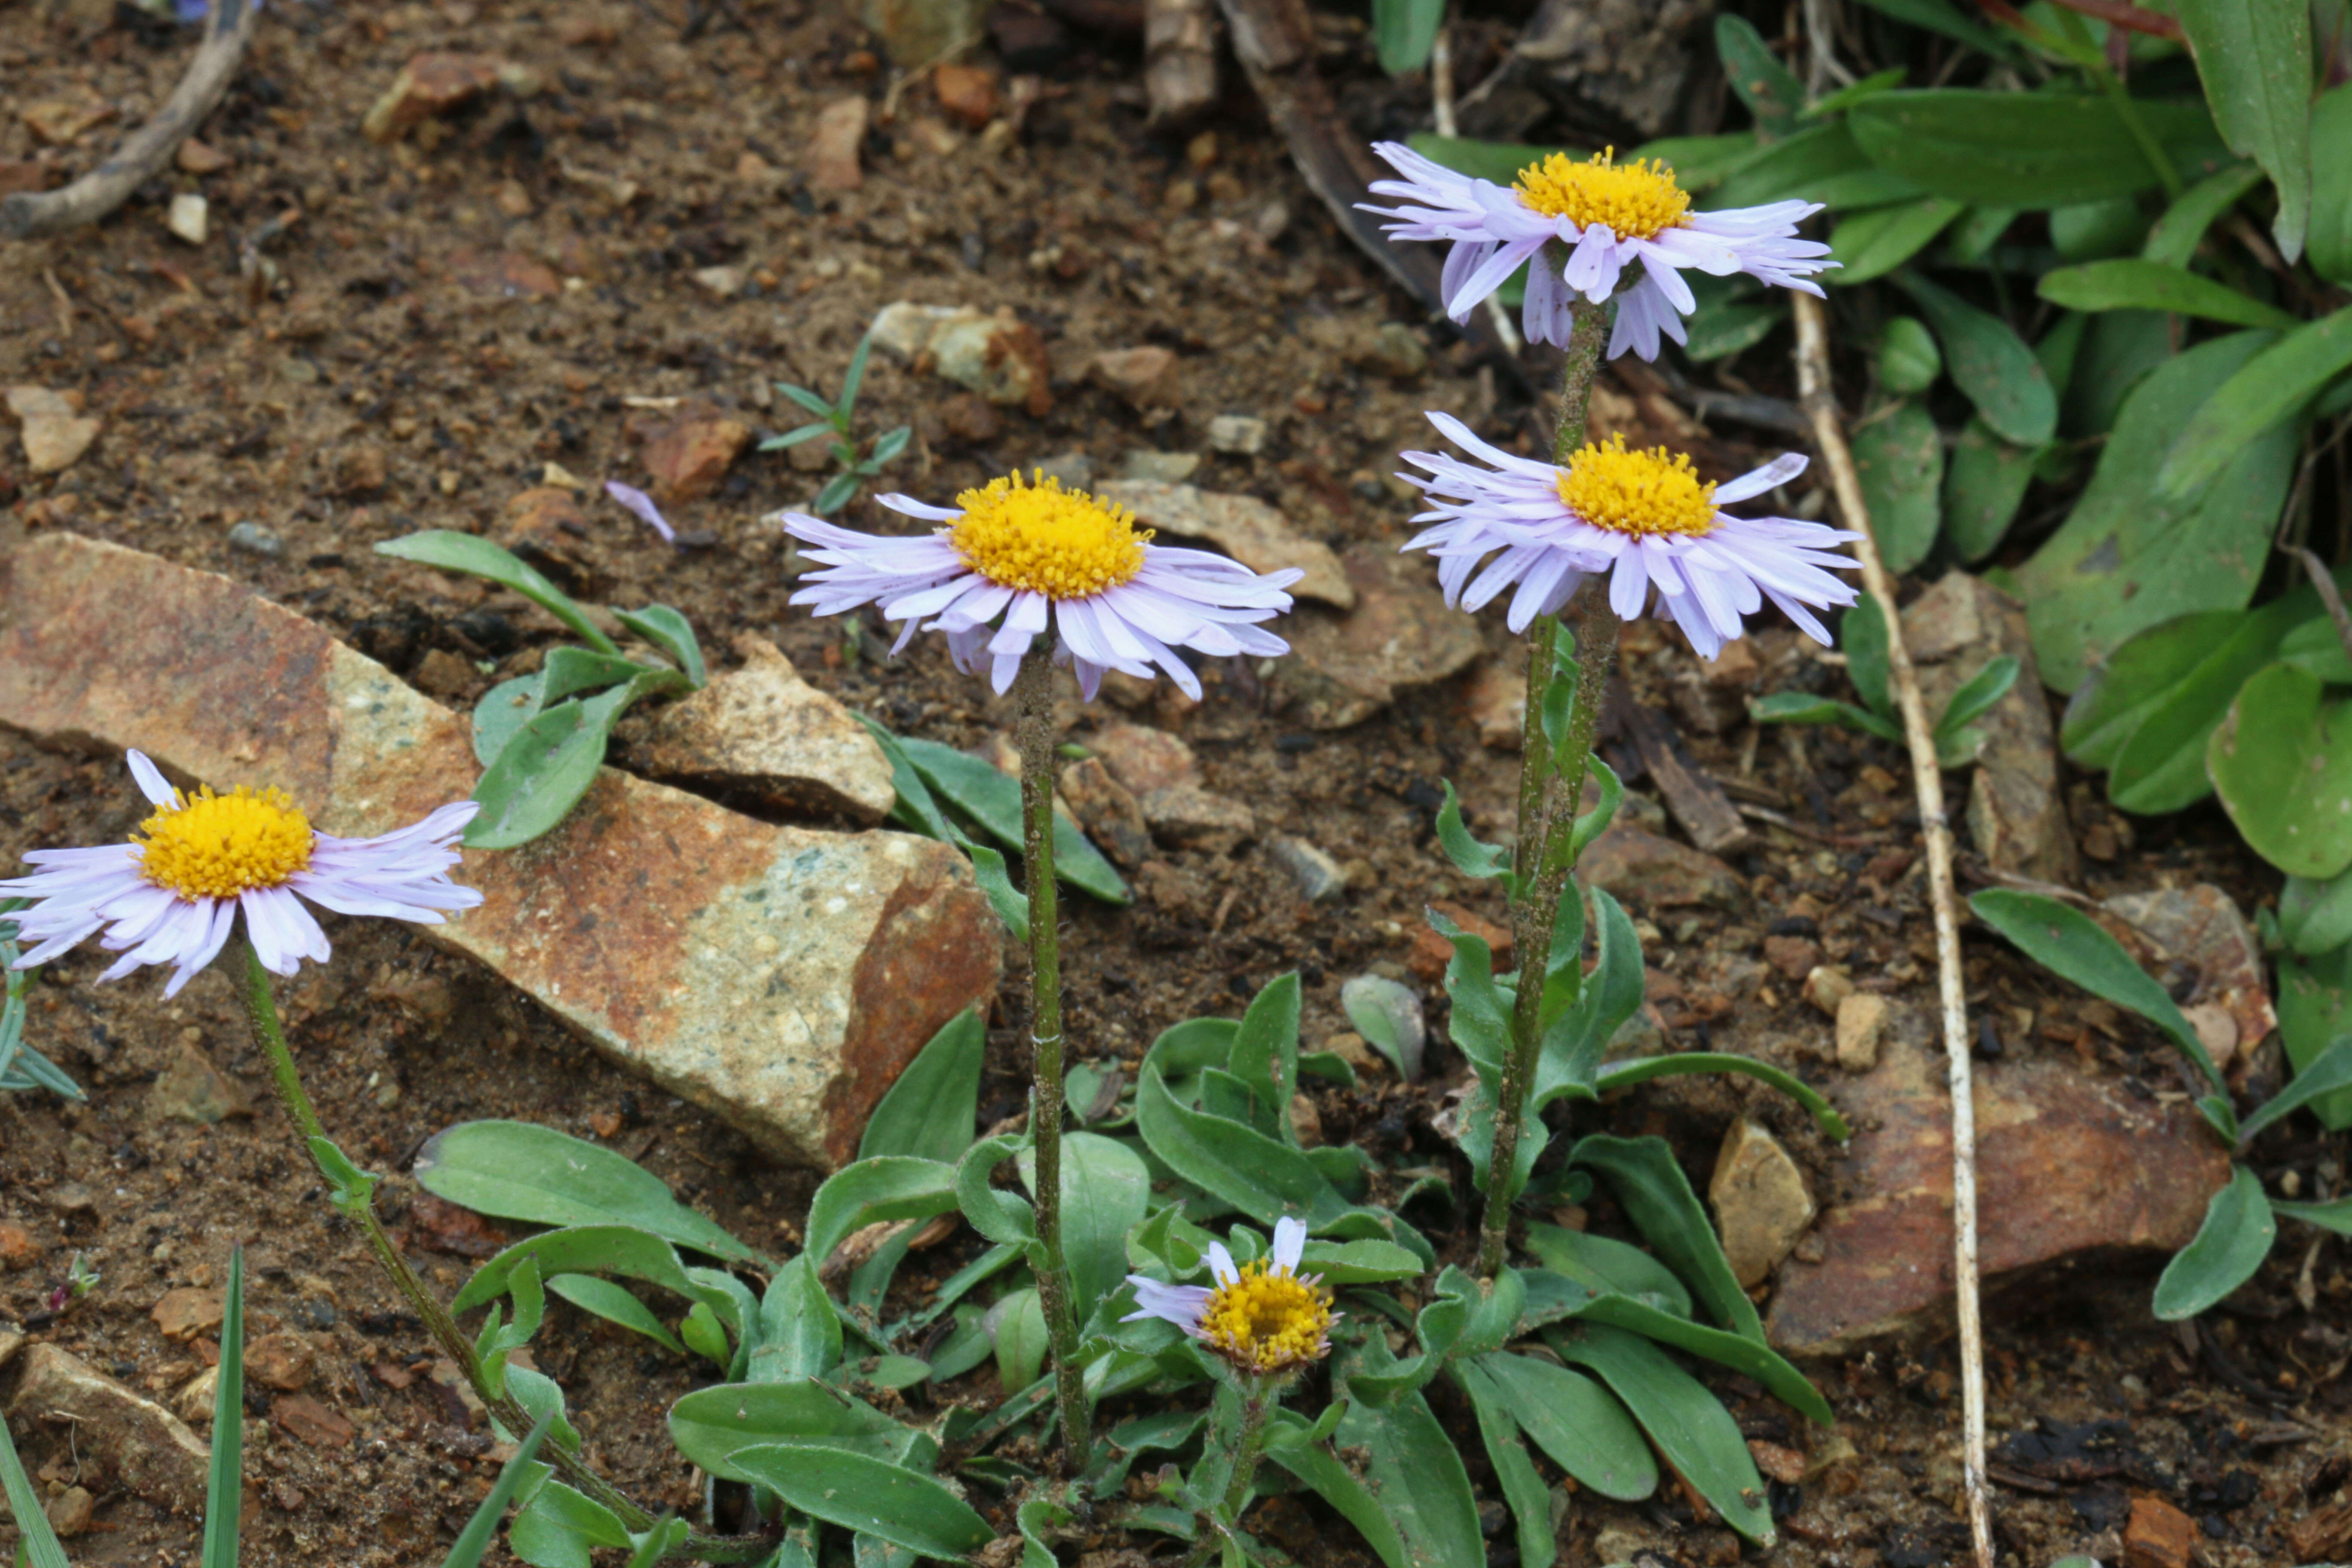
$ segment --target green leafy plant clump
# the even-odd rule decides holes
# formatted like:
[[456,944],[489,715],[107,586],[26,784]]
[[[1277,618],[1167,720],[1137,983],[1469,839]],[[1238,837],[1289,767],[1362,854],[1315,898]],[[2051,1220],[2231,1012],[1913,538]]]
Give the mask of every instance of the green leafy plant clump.
[[779,381],[775,389],[814,417],[813,422],[760,441],[760,451],[784,450],[815,439],[830,438],[830,451],[839,469],[811,503],[812,509],[819,517],[831,516],[855,499],[859,490],[905,451],[912,437],[911,426],[898,426],[878,437],[863,458],[855,429],[855,405],[862,386],[871,350],[871,332],[861,338],[845,373],[838,398],[830,401],[811,389]]

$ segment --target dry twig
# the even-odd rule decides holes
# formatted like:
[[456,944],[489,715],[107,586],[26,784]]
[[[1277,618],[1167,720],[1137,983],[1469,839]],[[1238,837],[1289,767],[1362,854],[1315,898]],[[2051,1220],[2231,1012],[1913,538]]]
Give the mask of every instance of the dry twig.
[[53,234],[100,220],[121,205],[138,186],[163,170],[181,143],[217,104],[234,75],[255,26],[258,0],[213,0],[205,36],[177,87],[160,110],[100,165],[56,193],[12,195],[0,202],[0,240],[26,239]]
[[1962,1371],[1964,1479],[1978,1568],[1995,1568],[1985,1462],[1984,1375],[1977,1250],[1977,1205],[1972,1079],[1953,870],[1954,850],[1930,721],[1895,609],[1895,587],[1879,555],[1831,383],[1825,310],[1809,293],[1794,292],[1800,392],[1846,524],[1863,536],[1856,546],[1866,587],[1885,612],[1889,679],[1900,710],[1911,760],[1927,853],[1951,1098],[1956,1289]]

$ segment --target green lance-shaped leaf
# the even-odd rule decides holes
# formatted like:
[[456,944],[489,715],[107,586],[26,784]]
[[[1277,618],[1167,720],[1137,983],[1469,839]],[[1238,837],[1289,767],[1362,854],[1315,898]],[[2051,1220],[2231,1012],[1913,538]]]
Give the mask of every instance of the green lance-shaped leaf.
[[[2308,1069],[2336,1045],[2352,1035],[2352,942],[2305,960],[2284,953],[2279,957],[2277,1008],[2282,1042],[2288,1058],[2299,1073]],[[2352,1090],[2341,1090],[2322,1097],[2311,1107],[2323,1124],[2335,1131],[2352,1127]]]
[[593,1568],[594,1549],[628,1550],[633,1543],[625,1526],[609,1509],[562,1482],[551,1479],[542,1483],[518,1514],[509,1530],[509,1548],[517,1557],[537,1568]]
[[825,1377],[840,1364],[843,1355],[843,1329],[839,1316],[819,1277],[818,1266],[824,1254],[804,1252],[780,1269],[770,1280],[761,1302],[756,1344],[748,1360],[748,1377],[754,1383],[780,1383]]
[[[1325,1500],[1360,1533],[1385,1568],[1437,1568],[1412,1554],[1384,1501],[1324,1443],[1297,1443],[1268,1447],[1266,1456]],[[1273,1421],[1305,1427],[1305,1419],[1292,1411],[1276,1409]]]
[[[1083,1323],[1097,1303],[1118,1288],[1127,1270],[1126,1237],[1145,1218],[1150,1206],[1151,1174],[1144,1161],[1129,1142],[1084,1131],[1069,1131],[1063,1137],[1061,1184],[1063,1240],[1076,1320]],[[1034,1193],[1034,1148],[1018,1155],[1023,1182]]]
[[2177,502],[2195,495],[2220,478],[2231,462],[2257,438],[2297,417],[2329,383],[2352,365],[2352,306],[2288,331],[2254,356],[2211,394],[2176,440],[2155,479],[2158,498]]
[[803,1379],[780,1383],[721,1384],[699,1389],[680,1397],[671,1407],[667,1422],[672,1443],[683,1457],[716,1477],[739,1482],[751,1478],[735,1460],[745,1451],[785,1444],[849,1448],[884,1458],[906,1454],[914,1432],[882,1412],[822,1382]]
[[1464,1384],[1497,1403],[1537,1446],[1582,1485],[1618,1500],[1636,1501],[1654,1494],[1659,1475],[1649,1445],[1622,1404],[1603,1387],[1581,1374],[1527,1355],[1491,1353],[1461,1363]]
[[977,1011],[967,1007],[941,1027],[908,1065],[877,1105],[860,1139],[859,1159],[885,1155],[908,1156],[952,1163],[976,1141],[977,1098],[986,1044],[984,1028]]
[[2318,879],[2289,877],[2280,894],[2277,913],[2280,938],[2290,951],[2305,958],[2329,952],[2352,942],[2352,870],[2331,879]]
[[2195,1238],[2170,1260],[2158,1283],[2153,1305],[2157,1318],[2168,1321],[2192,1317],[2212,1307],[2253,1276],[2268,1255],[2276,1234],[2276,1223],[2258,1176],[2242,1165],[2233,1167],[2231,1181],[2213,1196]]
[[1148,1057],[1138,1076],[1137,1126],[1152,1153],[1185,1180],[1234,1205],[1262,1225],[1270,1225],[1286,1214],[1304,1218],[1311,1230],[1319,1230],[1350,1212],[1351,1206],[1304,1152],[1241,1124],[1181,1105],[1170,1091],[1159,1064]]
[[2243,1120],[2241,1131],[2242,1142],[2251,1142],[2263,1130],[2319,1097],[2352,1086],[2352,1038],[2339,1040],[2306,1062],[2298,1065],[2292,1083]]
[[455,1124],[426,1142],[414,1163],[419,1184],[444,1200],[494,1216],[551,1226],[615,1225],[636,1226],[702,1253],[772,1268],[772,1262],[703,1215],[677,1203],[661,1179],[612,1151],[545,1127],[509,1121],[482,1121]]
[[[242,1456],[244,1408],[244,1262],[241,1246],[232,1247],[220,1332],[201,1561],[202,1568],[237,1568],[242,1500]],[[11,1500],[24,1533],[22,1509],[15,1504]]]
[[[1351,1401],[1335,1433],[1339,1445],[1366,1450],[1365,1473],[1405,1546],[1407,1562],[1420,1568],[1483,1562],[1485,1546],[1478,1526],[1476,1501],[1459,1453],[1422,1395],[1415,1391],[1375,1409]],[[1376,1332],[1341,1363],[1339,1378],[1350,1378],[1359,1367],[1371,1373],[1385,1370],[1385,1342]]]
[[[2140,716],[2109,760],[2109,799],[2121,809],[2145,815],[2179,810],[2212,794],[2214,783],[2205,763],[2210,739],[2226,718],[2247,680],[2269,665],[2295,609],[2290,596],[2252,612],[2213,612],[2230,617],[2226,623],[2204,622],[2176,635],[2191,646],[2146,649],[2147,660],[2186,658],[2200,646],[2208,649],[2169,685],[2156,685],[2161,676],[2137,668],[2101,675],[2101,689],[2119,679],[2144,679],[2155,687],[2151,696],[2130,709]],[[2158,634],[2183,625],[2178,620],[2153,630]],[[2137,651],[2128,643],[2114,662],[2122,666],[2124,653]]]
[[1903,738],[1899,726],[1853,704],[1809,693],[1790,691],[1771,693],[1749,701],[1750,717],[1759,723],[1792,723],[1811,726],[1841,726],[1854,729],[1899,744]]
[[[2043,895],[1992,888],[1971,896],[1970,911],[2044,967],[2108,1002],[2136,1013],[2158,1026],[2192,1062],[2227,1108],[2227,1085],[2199,1037],[2168,994],[2139,966],[2114,937],[2077,910]],[[2216,1127],[2234,1143],[2238,1130],[2232,1115],[2226,1127]]]
[[1620,1202],[1644,1238],[1692,1289],[1719,1323],[1759,1344],[1765,1342],[1759,1318],[1733,1275],[1711,1224],[1664,1139],[1652,1135],[1632,1141],[1597,1133],[1580,1140],[1570,1156],[1570,1163],[1591,1166],[1606,1176]]
[[2015,446],[2001,439],[1979,417],[1972,417],[1959,435],[1948,461],[1943,495],[1945,537],[1956,553],[1971,563],[1982,560],[1999,546],[2015,519],[2042,449]]
[[584,610],[541,574],[498,544],[478,536],[446,530],[431,530],[377,543],[374,552],[481,577],[518,592],[547,610],[599,653],[618,654],[617,646],[591,622]]
[[512,737],[542,710],[542,670],[497,683],[477,704],[472,716],[471,739],[477,760],[486,768],[492,764]]
[[2231,150],[2253,159],[2269,174],[2279,197],[2273,230],[2283,257],[2292,264],[2303,250],[2313,193],[2310,99],[2312,85],[2311,9],[2307,0],[2180,0],[2178,14],[2196,61],[2216,123]]
[[1937,740],[1955,733],[1990,711],[2012,689],[2021,667],[2014,656],[1996,656],[1951,695],[1935,728]]
[[1462,815],[1459,798],[1449,780],[1444,780],[1444,802],[1435,819],[1440,844],[1450,860],[1462,874],[1482,880],[1502,879],[1508,882],[1511,876],[1511,855],[1501,847],[1478,840],[1469,832]]
[[443,1563],[443,1568],[478,1568],[495,1536],[498,1525],[526,1477],[537,1467],[536,1455],[546,1436],[562,1424],[560,1413],[542,1415],[503,1467],[497,1480],[470,1518]]
[[614,610],[614,616],[625,626],[667,654],[678,666],[692,687],[698,689],[707,684],[708,675],[704,656],[691,624],[682,613],[669,605],[654,602],[638,610]]
[[1544,1337],[1564,1359],[1595,1372],[1625,1405],[1668,1461],[1741,1534],[1768,1547],[1776,1538],[1763,1485],[1737,1424],[1715,1395],[1648,1340],[1612,1327],[1589,1322],[1547,1328]]
[[997,1167],[1028,1143],[1025,1136],[1000,1135],[977,1142],[955,1166],[954,1184],[958,1208],[983,1238],[1000,1246],[1020,1248],[1024,1257],[1040,1252],[1034,1207],[1017,1194],[996,1188],[990,1180]]
[[905,1156],[888,1156],[857,1161],[826,1180],[812,1202],[806,1229],[806,1253],[821,1265],[856,1229],[882,1220],[926,1219],[956,1208],[956,1167],[941,1162]]
[[[2124,642],[2074,692],[2062,718],[2059,741],[2067,757],[2085,769],[2111,768],[2136,730],[2249,618],[2244,612],[2222,610],[2181,616],[2148,628]],[[2238,684],[2233,682],[2212,715],[2215,724]],[[2239,675],[2239,681],[2267,656],[2266,652]],[[2198,760],[2201,772],[2201,742]]]
[[1714,30],[1716,47],[1730,86],[1753,116],[1759,132],[1769,138],[1782,135],[1793,128],[1806,99],[1802,83],[1781,61],[1751,22],[1732,13],[1717,16]]
[[1526,1227],[1526,1247],[1548,1269],[1579,1284],[1593,1293],[1655,1299],[1665,1310],[1687,1319],[1693,1310],[1687,1290],[1672,1270],[1652,1255],[1624,1242],[1550,1225],[1532,1223]]
[[1939,519],[1938,497],[1943,469],[1942,444],[1932,417],[1917,403],[1904,400],[1882,415],[1874,415],[1856,428],[1851,442],[1856,472],[1880,552],[1890,573],[1908,572],[1924,561],[1935,542]]
[[[2152,188],[2160,182],[2140,144],[2110,100],[2099,95],[1958,89],[1931,89],[1882,93],[1856,106],[1846,119],[1856,145],[1874,165],[1932,194],[1968,203],[2044,209],[2105,199]],[[2187,178],[2200,178],[2226,161],[2225,150],[2202,103],[2186,100],[2137,100],[2134,107],[2147,129]]]
[[[969,815],[1004,848],[1017,853],[1023,847],[1020,782],[985,762],[936,742],[900,737],[898,748],[930,787]],[[1105,901],[1125,905],[1132,897],[1120,877],[1073,822],[1056,813],[1055,820],[1055,858],[1056,877]]]
[[516,731],[485,772],[472,795],[482,809],[466,828],[463,843],[476,848],[512,848],[551,831],[594,783],[604,758],[611,730],[635,694],[633,682],[590,700],[561,703],[532,717]]
[[1896,280],[1927,314],[1942,344],[1950,378],[1976,405],[1979,416],[1994,432],[2015,444],[2037,447],[2053,438],[2058,412],[2054,390],[2032,349],[2002,320],[1977,308],[1916,273],[1905,272]]
[[510,1290],[516,1271],[528,1262],[543,1277],[572,1272],[611,1273],[658,1285],[689,1300],[701,1300],[703,1293],[688,1279],[670,1241],[639,1226],[600,1225],[562,1228],[540,1234],[507,1248],[487,1261],[453,1300],[452,1310],[462,1312],[492,1300]]
[[2250,678],[2207,744],[2206,765],[2220,799],[2249,847],[2292,876],[2329,879],[2352,867],[2352,700],[2327,698],[2325,682],[2302,668],[2283,662],[2271,664]]
[[547,1291],[599,1318],[646,1337],[678,1355],[688,1353],[686,1346],[633,1292],[613,1281],[585,1274],[559,1274],[546,1281]]
[[1297,1089],[1301,1003],[1300,977],[1294,972],[1271,980],[1252,1001],[1234,1037],[1227,1066],[1229,1071],[1251,1088],[1274,1112],[1276,1124],[1287,1137],[1287,1110]]
[[1767,1062],[1730,1053],[1676,1053],[1633,1059],[1601,1069],[1596,1085],[1602,1094],[1661,1076],[1726,1073],[1750,1077],[1796,1099],[1810,1112],[1824,1134],[1842,1142],[1852,1134],[1843,1117],[1821,1093],[1786,1071]]
[[2352,84],[2338,85],[2320,96],[2312,110],[2313,203],[2307,247],[2308,259],[2316,273],[2336,284],[2352,283]]
[[2275,1215],[2295,1219],[2326,1229],[2339,1236],[2352,1237],[2352,1196],[2321,1204],[2273,1202],[2271,1207]]
[[1942,374],[1942,356],[1932,333],[1919,319],[1908,315],[1890,318],[1880,332],[1876,366],[1881,385],[1900,396],[1926,391]]
[[1547,1568],[1558,1559],[1558,1545],[1551,1518],[1550,1494],[1528,1453],[1517,1425],[1491,1384],[1491,1379],[1472,1362],[1457,1369],[1457,1374],[1471,1400],[1485,1451],[1514,1518],[1520,1560],[1531,1568]]
[[2148,233],[2142,248],[2143,260],[2179,268],[2187,267],[2206,233],[2221,216],[2263,181],[2261,168],[2249,163],[2230,165],[2195,184],[2171,203]]
[[[1832,237],[1831,258],[1841,264],[1839,269],[1826,275],[1831,283],[1850,286],[1883,277],[1912,259],[1968,209],[1962,203],[1937,196],[1924,196],[1913,201],[1852,213],[1841,220]],[[1890,390],[1907,390],[1890,384]]]
[[735,1466],[751,1479],[774,1490],[786,1505],[831,1524],[863,1532],[927,1556],[952,1560],[977,1550],[995,1538],[995,1531],[981,1515],[939,1480],[861,1452],[821,1447],[782,1447],[747,1449],[734,1456]]
[[[2155,475],[2184,427],[2273,339],[2271,333],[2250,330],[2202,342],[2157,365],[2129,391],[2091,479],[2065,522],[2016,574],[2042,679],[2058,690],[2072,692],[2111,649],[2145,628],[2194,611],[2242,608],[2251,597],[2271,552],[2270,540],[2291,480],[2298,441],[2287,426],[2238,450],[2222,479],[2189,500],[2175,502],[2157,494]],[[2092,360],[2095,331],[2075,381],[2114,379],[2113,368]],[[2097,324],[2163,319],[2122,311],[2099,318]]]
[[1428,64],[1444,13],[1444,0],[1373,0],[1372,26],[1376,55],[1382,69],[1394,78],[1420,70]]
[[2046,273],[2036,286],[2042,298],[2066,308],[2093,312],[2122,309],[2158,310],[2242,326],[2290,330],[2300,323],[2294,315],[2187,268],[2142,259],[2120,258],[2088,263]]

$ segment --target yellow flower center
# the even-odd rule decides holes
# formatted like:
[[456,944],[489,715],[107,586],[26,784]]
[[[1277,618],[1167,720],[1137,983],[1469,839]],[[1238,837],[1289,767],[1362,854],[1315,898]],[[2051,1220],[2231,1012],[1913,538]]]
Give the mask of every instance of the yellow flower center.
[[1017,473],[957,497],[965,514],[946,532],[967,565],[994,584],[1061,600],[1082,598],[1127,583],[1140,571],[1150,530],[1137,531],[1132,512],[1100,502],[1084,492],[1063,490],[1058,479],[1039,474],[1026,486]]
[[1704,536],[1713,528],[1715,482],[1700,482],[1685,455],[1669,455],[1664,447],[1645,450],[1627,450],[1621,434],[1606,445],[1589,444],[1574,456],[1555,484],[1561,500],[1582,520],[1596,526],[1639,536],[1664,533]]
[[282,790],[271,788],[257,794],[242,786],[225,797],[205,787],[192,798],[175,792],[173,805],[159,808],[140,826],[145,839],[135,847],[145,880],[191,901],[233,897],[249,889],[276,887],[309,866],[314,837],[306,816]]
[[1333,1321],[1327,1290],[1306,1284],[1291,1274],[1269,1272],[1266,1260],[1261,1259],[1241,1266],[1237,1280],[1214,1289],[1205,1305],[1201,1321],[1202,1338],[1237,1366],[1261,1374],[1312,1363],[1328,1349],[1326,1337]]
[[1514,186],[1527,206],[1548,216],[1568,218],[1581,227],[1601,223],[1622,239],[1648,239],[1665,229],[1687,225],[1690,195],[1678,188],[1670,167],[1643,159],[1623,166],[1613,163],[1613,147],[1585,163],[1578,163],[1560,153],[1522,169]]

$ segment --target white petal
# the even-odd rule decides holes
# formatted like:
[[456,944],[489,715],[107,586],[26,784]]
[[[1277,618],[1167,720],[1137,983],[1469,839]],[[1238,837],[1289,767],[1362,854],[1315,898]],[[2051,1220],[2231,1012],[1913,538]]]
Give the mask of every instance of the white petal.
[[174,804],[174,792],[159,769],[143,752],[132,749],[126,752],[127,762],[140,788],[152,805],[168,809]]
[[1270,1255],[1274,1271],[1295,1274],[1300,1262],[1307,1236],[1307,1228],[1304,1223],[1293,1217],[1286,1215],[1277,1220],[1274,1228]]

